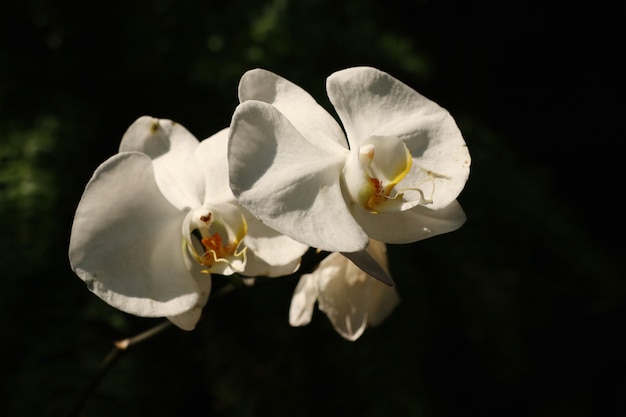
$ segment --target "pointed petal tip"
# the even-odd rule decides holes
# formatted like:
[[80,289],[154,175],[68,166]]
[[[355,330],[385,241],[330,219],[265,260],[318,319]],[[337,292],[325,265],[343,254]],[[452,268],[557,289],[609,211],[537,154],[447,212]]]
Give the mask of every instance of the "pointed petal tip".
[[366,250],[363,250],[358,252],[341,252],[341,254],[353,262],[356,266],[377,280],[390,287],[396,286],[390,275],[385,270]]

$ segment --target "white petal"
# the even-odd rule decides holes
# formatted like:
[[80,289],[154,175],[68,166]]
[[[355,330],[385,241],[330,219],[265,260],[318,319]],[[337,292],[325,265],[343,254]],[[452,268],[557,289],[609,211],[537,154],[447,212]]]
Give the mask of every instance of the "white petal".
[[71,233],[69,255],[72,268],[94,293],[111,305],[125,312],[146,317],[159,317],[181,314],[193,308],[199,301],[199,288],[185,262],[181,247],[181,226],[184,215],[163,198],[155,181],[152,162],[145,154],[131,152],[125,152],[112,157],[99,167],[88,184],[77,209]]
[[301,258],[308,248],[308,246],[298,242],[266,226],[253,216],[246,210],[242,208],[244,214],[248,225],[248,233],[244,239],[244,244],[248,247],[246,268],[243,273],[248,276],[261,276],[276,277],[290,274],[296,271],[300,264]]
[[[295,325],[305,325],[310,322],[313,306],[317,299],[320,310],[325,313],[338,333],[343,337],[352,341],[358,339],[369,325],[376,325],[386,318],[399,302],[398,296],[395,288],[377,281],[356,266],[347,258],[338,253],[333,253],[324,259],[313,273],[303,275],[294,293],[290,311],[290,324]],[[368,255],[388,273],[386,250],[385,244],[371,239],[367,251]]]
[[332,116],[322,107],[304,90],[295,84],[271,72],[260,69],[255,69],[247,72],[242,76],[239,86],[239,96],[240,102],[251,100],[262,101],[271,104],[285,116],[307,140],[323,149],[328,149],[332,152],[334,148],[347,149],[347,141],[341,128]]
[[148,116],[143,116],[136,120],[127,130],[120,145],[120,152],[131,151],[141,152],[153,159],[156,181],[162,193],[172,205],[180,209],[197,207],[202,205],[205,185],[201,167],[196,161],[194,155],[198,146],[198,140],[186,129],[181,125],[170,120],[153,118]]
[[374,280],[346,258],[337,253],[333,253],[323,260],[317,270],[312,273],[318,281],[319,290],[318,301],[319,309],[325,313],[338,333],[346,339],[353,341],[359,338],[367,326],[367,314],[369,299],[369,289]]
[[202,314],[202,308],[198,306],[194,306],[191,310],[181,314],[167,317],[168,320],[178,327],[183,330],[189,331],[194,330]]
[[[202,310],[209,298],[212,283],[210,274],[198,274],[195,276],[199,291],[199,298],[197,304],[190,310],[181,314],[167,317],[171,322],[181,329],[189,331],[193,330],[198,322],[202,314]],[[195,267],[199,270],[199,266],[195,263]]]
[[247,101],[237,107],[232,120],[228,154],[231,188],[239,202],[266,225],[304,244],[324,250],[351,252],[363,249],[367,245],[368,237],[355,221],[347,206],[342,193],[340,182],[341,169],[344,163],[345,154],[330,154],[312,145],[302,137],[282,114],[269,104],[255,101]]
[[455,200],[447,207],[437,210],[432,210],[423,206],[417,206],[406,211],[373,214],[357,207],[353,211],[354,216],[371,238],[388,243],[400,244],[413,242],[456,230],[462,226],[466,219],[465,215],[459,203]]
[[[247,261],[243,274],[250,276],[280,276],[289,274],[295,271],[300,264],[300,259],[308,247],[287,237],[264,225],[245,209],[241,207],[241,211],[245,217],[249,228],[243,242],[248,249],[246,253]],[[217,204],[222,203],[234,203],[235,199],[229,185],[227,152],[229,129],[224,129],[209,138],[202,141],[196,153],[196,158],[204,168],[206,179],[205,203]]]
[[371,285],[370,292],[370,299],[368,307],[368,326],[377,326],[385,319],[386,319],[399,303],[400,301],[397,291],[395,287],[390,287],[378,281],[374,281]]
[[220,131],[214,135],[200,142],[195,154],[195,158],[198,165],[202,167],[205,179],[205,199],[204,203],[216,204],[234,202],[234,197],[229,187],[227,152],[229,130],[227,128]]
[[418,189],[432,199],[431,208],[438,209],[447,206],[459,195],[469,175],[470,159],[469,153],[463,138],[454,120],[446,110],[388,74],[373,68],[356,67],[334,73],[327,79],[327,89],[329,97],[343,123],[351,148],[359,145],[372,136],[395,136],[404,141],[413,157],[413,163],[410,171],[400,183],[398,189]]
[[289,315],[289,321],[290,325],[295,327],[304,326],[310,323],[318,294],[318,288],[315,278],[309,274],[306,274],[301,277],[294,291],[290,306]]
[[[400,300],[397,291],[395,287],[391,287],[379,281],[373,281],[370,287],[370,291],[368,309],[368,326],[376,326],[382,322],[393,310],[398,304]],[[388,263],[386,251],[386,245],[382,242],[371,239],[367,251],[388,273]]]

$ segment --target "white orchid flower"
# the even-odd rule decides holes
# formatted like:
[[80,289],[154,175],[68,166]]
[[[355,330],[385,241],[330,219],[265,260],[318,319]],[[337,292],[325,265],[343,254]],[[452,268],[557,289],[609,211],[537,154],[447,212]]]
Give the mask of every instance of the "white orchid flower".
[[239,89],[240,104],[233,115],[229,145],[230,185],[238,201],[268,226],[309,246],[332,252],[360,252],[367,246],[369,238],[388,243],[408,243],[455,230],[465,222],[465,214],[456,200],[469,175],[470,155],[459,129],[447,111],[389,75],[374,68],[358,67],[335,72],[327,80],[327,92],[344,128],[303,89],[276,74],[260,69],[248,71],[241,79]]
[[[391,312],[399,302],[399,298],[395,288],[374,279],[339,253],[332,253],[325,258],[313,273],[303,275],[298,282],[291,302],[289,314],[289,321],[292,326],[303,326],[310,323],[316,301],[320,310],[324,312],[337,332],[346,339],[353,341],[359,338],[368,326],[375,326],[381,323]],[[367,249],[374,259],[388,272],[388,266],[385,243],[372,240]]]
[[208,299],[211,287],[211,273],[278,276],[295,272],[307,246],[280,234],[262,224],[236,203],[228,185],[227,152],[228,129],[200,142],[181,125],[171,121],[144,116],[135,121],[124,135],[118,153],[100,165],[87,185],[76,212],[70,239],[69,256],[72,268],[96,295],[117,309],[142,317],[166,317],[180,328],[190,330],[194,328]]

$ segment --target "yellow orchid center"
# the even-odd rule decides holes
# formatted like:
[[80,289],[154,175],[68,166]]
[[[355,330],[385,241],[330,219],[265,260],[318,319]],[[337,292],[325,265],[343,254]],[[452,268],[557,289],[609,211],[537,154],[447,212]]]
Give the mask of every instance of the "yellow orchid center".
[[395,189],[396,185],[406,176],[412,166],[412,156],[405,144],[400,140],[393,136],[382,137],[378,136],[372,136],[363,142],[359,148],[350,152],[343,170],[344,185],[352,200],[371,213],[377,213],[387,211],[399,210],[402,202],[402,194]]
[[246,249],[243,240],[247,232],[247,225],[245,219],[238,208],[232,204],[222,204],[210,207],[204,207],[191,211],[187,216],[183,225],[184,242],[188,253],[202,267],[204,272],[228,275],[237,272],[243,272],[246,262]]
[[205,250],[204,254],[200,256],[199,261],[200,264],[205,266],[210,267],[220,259],[224,259],[235,254],[238,242],[229,243],[227,242],[222,242],[222,237],[218,231],[211,236],[201,239],[201,242]]

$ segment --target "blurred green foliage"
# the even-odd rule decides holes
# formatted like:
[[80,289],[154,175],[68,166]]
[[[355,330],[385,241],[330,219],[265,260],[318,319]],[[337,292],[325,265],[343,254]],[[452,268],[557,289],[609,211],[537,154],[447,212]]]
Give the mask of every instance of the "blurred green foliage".
[[[623,5],[593,7],[571,2],[564,22],[561,8],[540,2],[506,5],[489,2],[348,0],[198,1],[153,0],[113,1],[100,5],[80,1],[8,0],[0,15],[0,266],[3,288],[0,293],[1,357],[0,414],[9,416],[62,415],[69,411],[116,340],[145,330],[157,322],[124,315],[92,296],[70,269],[66,253],[73,211],[94,168],[114,153],[127,126],[143,113],[179,121],[201,139],[228,125],[237,100],[237,82],[244,70],[261,66],[297,82],[332,112],[324,94],[324,78],[333,71],[358,64],[380,67],[449,109],[461,127],[473,157],[472,174],[460,200],[469,217],[460,231],[415,244],[389,247],[391,267],[403,302],[379,328],[371,329],[355,344],[342,340],[319,311],[307,328],[290,329],[286,318],[295,280],[278,280],[212,301],[198,329],[187,334],[174,328],[125,354],[89,399],[83,415],[332,416],[614,416],[626,414],[626,363],[620,334],[626,315],[626,287],[621,258],[624,252],[622,211],[615,195],[622,175],[616,146],[623,138],[623,69],[613,51],[623,49]],[[601,22],[593,34],[579,29]]]

